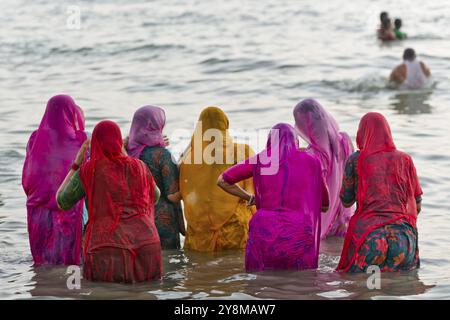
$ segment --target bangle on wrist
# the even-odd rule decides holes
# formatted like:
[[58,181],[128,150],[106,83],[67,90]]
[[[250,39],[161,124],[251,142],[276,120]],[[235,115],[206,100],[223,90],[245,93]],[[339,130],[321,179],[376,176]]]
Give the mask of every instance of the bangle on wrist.
[[80,168],[80,164],[79,166],[78,164],[74,162],[71,166],[71,169],[75,171],[76,171]]

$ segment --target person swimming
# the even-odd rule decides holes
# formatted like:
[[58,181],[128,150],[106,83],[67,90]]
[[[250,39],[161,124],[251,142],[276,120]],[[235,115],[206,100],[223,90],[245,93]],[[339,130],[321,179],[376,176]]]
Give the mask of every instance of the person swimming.
[[404,88],[411,89],[418,89],[424,87],[427,83],[431,75],[431,73],[429,69],[424,62],[418,60],[415,51],[411,48],[406,48],[403,54],[403,63],[394,68],[390,75],[389,81],[392,83],[403,86]]
[[402,26],[402,20],[398,18],[397,17],[394,21],[394,27],[393,32],[398,40],[402,40],[407,38],[407,34],[403,32],[400,30]]
[[389,16],[388,12],[384,11],[380,13],[380,22],[383,23],[383,21],[389,19]]
[[390,18],[387,12],[382,12],[380,15],[380,26],[377,32],[378,39],[379,39],[383,41],[389,41],[396,40],[396,36],[392,30],[392,23]]

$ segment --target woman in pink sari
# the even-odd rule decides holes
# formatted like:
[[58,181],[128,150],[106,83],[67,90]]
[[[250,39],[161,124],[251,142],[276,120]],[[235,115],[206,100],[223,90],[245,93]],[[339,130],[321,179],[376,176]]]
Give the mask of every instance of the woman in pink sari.
[[329,210],[326,214],[322,214],[321,227],[321,239],[330,236],[345,236],[349,221],[354,212],[353,208],[345,208],[342,204],[339,197],[346,162],[348,158],[352,153],[354,149],[350,137],[344,132],[340,132],[338,124],[332,116],[314,99],[306,99],[297,104],[293,112],[296,124],[296,129],[300,135],[309,145],[306,149],[307,152],[317,158],[320,162],[324,179],[329,193],[330,202],[330,206]]
[[83,202],[79,203],[68,212],[64,212],[58,208],[55,195],[58,188],[64,179],[86,137],[84,130],[84,117],[81,109],[69,95],[58,95],[53,97],[48,101],[45,113],[38,129],[32,133],[28,143],[22,177],[22,184],[27,197],[28,227],[30,246],[35,265],[42,265],[46,264],[55,265],[61,264],[65,265],[80,264],[82,229],[82,214]]
[[[278,124],[272,128],[268,140],[266,150],[226,170],[219,178],[218,184],[227,192],[242,198],[251,204],[255,203],[258,210],[253,216],[249,225],[249,235],[245,255],[245,267],[247,271],[261,271],[266,270],[289,269],[299,270],[304,269],[317,268],[320,238],[320,212],[328,210],[328,194],[323,180],[319,161],[307,153],[298,149],[298,140],[294,128],[287,124]],[[239,181],[253,177],[255,195],[250,195],[236,184]]]

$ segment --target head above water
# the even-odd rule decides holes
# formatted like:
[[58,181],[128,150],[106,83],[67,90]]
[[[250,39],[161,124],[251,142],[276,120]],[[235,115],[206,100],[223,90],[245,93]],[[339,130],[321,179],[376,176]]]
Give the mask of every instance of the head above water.
[[[291,150],[299,148],[299,142],[298,137],[294,128],[290,124],[284,123],[279,123],[272,127],[267,141],[266,148],[271,150],[272,146],[272,142],[276,142],[279,144],[278,148],[288,149]],[[277,139],[274,138],[276,135]]]
[[310,147],[319,152],[329,161],[336,155],[338,155],[340,149],[339,146],[340,136],[339,131],[339,127],[336,121],[328,111],[315,99],[305,99],[298,103],[295,107],[293,112],[297,133],[308,143]]
[[404,50],[403,56],[403,60],[410,61],[411,61],[415,60],[416,56],[414,49],[410,48],[408,48]]
[[361,118],[360,123],[358,129],[356,141],[357,141],[357,145],[360,151],[363,152],[372,154],[381,151],[389,151],[395,149],[395,145],[393,139],[390,127],[386,119],[382,114],[375,112],[369,112]]
[[380,22],[383,23],[384,21],[389,19],[389,17],[388,12],[384,11],[380,13]]
[[202,110],[198,120],[202,122],[203,130],[212,129],[218,129],[222,131],[228,130],[229,126],[229,120],[227,116],[223,110],[218,107],[214,106],[210,106]]
[[110,159],[118,157],[123,156],[122,149],[123,143],[121,131],[119,127],[115,122],[108,120],[103,120],[96,125],[94,129],[92,134],[91,145],[91,160],[98,160],[104,158],[110,158]]
[[394,24],[395,28],[400,29],[402,26],[402,20],[398,18],[396,20],[395,18]]
[[85,123],[84,114],[82,110],[75,102],[71,96],[63,94],[59,94],[52,97],[47,104],[45,113],[40,124],[40,128],[49,128],[55,130],[61,134],[69,136],[75,136],[77,131],[84,131],[84,125]]
[[163,131],[166,121],[165,111],[158,106],[148,105],[140,108],[134,114],[129,134],[129,142],[127,148],[129,155],[134,157],[139,158],[142,152],[146,146],[151,147],[155,146],[159,147],[163,147],[165,146],[164,142]]

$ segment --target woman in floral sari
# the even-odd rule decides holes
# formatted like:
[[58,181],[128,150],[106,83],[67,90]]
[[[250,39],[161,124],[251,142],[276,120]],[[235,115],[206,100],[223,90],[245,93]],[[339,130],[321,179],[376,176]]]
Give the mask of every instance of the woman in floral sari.
[[165,111],[161,108],[156,106],[143,106],[136,111],[134,115],[130,131],[127,149],[128,154],[143,161],[149,168],[161,193],[161,197],[155,207],[155,223],[160,237],[162,249],[180,249],[180,234],[185,235],[185,229],[182,209],[180,204],[181,196],[179,189],[179,172],[177,164],[173,161],[171,153],[166,147],[164,140],[163,131],[166,121]]
[[353,154],[347,162],[341,194],[342,203],[348,207],[357,201],[357,210],[350,222],[339,264],[336,270],[351,272],[365,272],[368,266],[373,265],[379,266],[382,272],[391,271],[411,270],[419,267],[418,233],[416,224],[417,216],[421,209],[421,198],[422,192],[413,162],[409,155],[397,150],[392,137],[390,128],[386,120],[381,114],[372,112],[365,115],[361,120],[357,135],[357,143],[359,151]]

